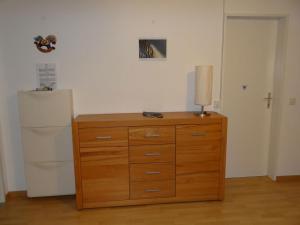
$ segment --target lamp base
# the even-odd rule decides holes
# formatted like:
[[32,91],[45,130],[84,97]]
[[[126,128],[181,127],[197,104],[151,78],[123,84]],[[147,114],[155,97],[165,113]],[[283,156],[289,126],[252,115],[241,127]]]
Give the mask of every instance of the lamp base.
[[206,111],[204,111],[204,106],[201,105],[201,108],[199,112],[194,112],[194,115],[202,117],[211,116],[209,115],[211,114]]
[[203,112],[199,111],[201,112],[194,112],[194,115],[197,116],[204,117],[212,115],[210,113],[206,111],[201,111]]

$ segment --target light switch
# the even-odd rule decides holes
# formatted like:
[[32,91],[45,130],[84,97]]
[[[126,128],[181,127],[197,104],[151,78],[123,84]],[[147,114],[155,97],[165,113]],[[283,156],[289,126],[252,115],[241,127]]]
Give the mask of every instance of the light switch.
[[217,100],[213,102],[213,107],[215,111],[219,110],[220,108],[220,101]]

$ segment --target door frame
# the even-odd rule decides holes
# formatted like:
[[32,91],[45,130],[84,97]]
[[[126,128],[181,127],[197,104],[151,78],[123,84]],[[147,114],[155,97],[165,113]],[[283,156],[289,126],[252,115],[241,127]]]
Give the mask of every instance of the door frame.
[[[2,165],[1,158],[0,159],[0,207],[2,203],[5,203],[5,193],[4,178],[3,170],[2,167],[3,169]],[[1,155],[0,156],[1,157]]]
[[226,33],[228,20],[232,18],[251,19],[262,19],[277,20],[278,22],[277,29],[278,27],[277,34],[276,49],[275,54],[276,54],[274,66],[273,83],[273,94],[272,105],[271,122],[268,155],[268,171],[266,175],[270,177],[272,180],[276,180],[278,163],[279,151],[279,139],[281,127],[283,103],[283,92],[285,81],[285,72],[286,58],[288,34],[288,30],[289,14],[268,14],[234,13],[224,13],[223,24],[222,50],[221,69],[220,106],[220,110],[223,114],[224,102],[224,87],[223,89],[225,78],[224,66],[225,58],[225,49]]
[[3,146],[2,132],[1,121],[0,122],[0,207],[2,203],[5,203],[6,199],[7,188],[6,184],[7,185],[5,181],[6,181],[4,163]]

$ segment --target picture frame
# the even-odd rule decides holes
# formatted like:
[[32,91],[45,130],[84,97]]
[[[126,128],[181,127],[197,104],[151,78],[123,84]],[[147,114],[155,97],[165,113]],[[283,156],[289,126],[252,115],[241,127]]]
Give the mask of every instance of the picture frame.
[[139,41],[139,59],[142,60],[165,60],[167,57],[167,39],[163,38],[140,38]]

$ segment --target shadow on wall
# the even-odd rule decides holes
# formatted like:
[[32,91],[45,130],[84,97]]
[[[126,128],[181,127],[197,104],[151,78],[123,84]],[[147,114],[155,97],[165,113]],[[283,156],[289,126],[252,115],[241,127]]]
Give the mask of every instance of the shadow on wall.
[[195,71],[192,71],[187,73],[187,87],[186,104],[186,110],[189,111],[198,111],[200,110],[200,106],[195,105],[194,101],[195,99]]
[[[21,141],[21,128],[19,118],[18,100],[16,91],[12,95],[7,97],[7,103],[8,107],[7,111],[8,115],[10,115],[7,121],[6,129],[7,135],[4,136],[8,138],[5,140],[5,147],[7,144],[7,148],[12,150],[10,153],[11,160],[7,162],[6,167],[9,172],[10,177],[7,177],[8,187],[11,188],[10,184],[11,185],[19,188],[13,190],[9,189],[8,191],[22,191],[26,189],[24,169],[23,151]],[[22,176],[19,175],[22,174]]]

